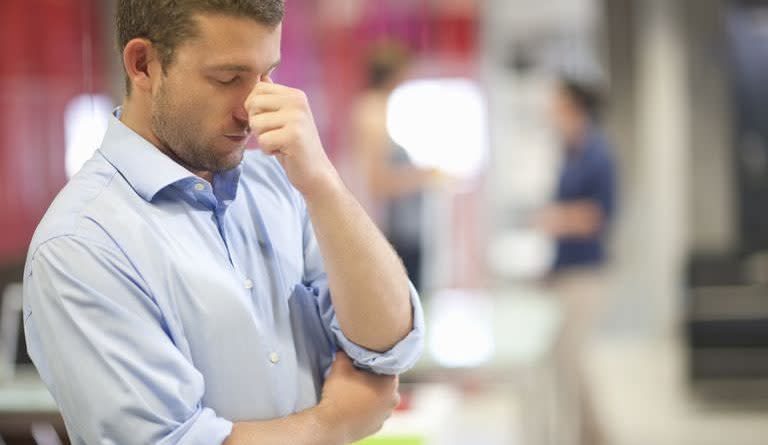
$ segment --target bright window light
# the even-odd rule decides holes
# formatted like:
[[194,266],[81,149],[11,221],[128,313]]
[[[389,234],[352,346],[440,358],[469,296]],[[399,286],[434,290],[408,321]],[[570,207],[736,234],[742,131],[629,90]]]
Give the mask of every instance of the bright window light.
[[490,361],[494,357],[495,345],[493,334],[493,307],[492,302],[488,297],[466,291],[456,290],[445,290],[434,296],[432,300],[429,321],[430,331],[428,343],[429,351],[433,358],[439,365],[450,368],[463,368],[480,366]]
[[67,176],[71,178],[93,154],[96,149],[100,146],[107,128],[108,118],[113,107],[111,100],[105,95],[80,95],[71,100],[65,110],[65,141],[66,145],[65,162]]
[[487,159],[488,147],[488,135],[487,112],[483,93],[476,83],[467,79],[425,79],[406,82],[394,91],[389,100],[387,115],[387,128],[392,139],[407,151],[416,165],[428,168],[436,168],[459,178],[469,178],[479,173]]
[[555,258],[555,244],[552,238],[537,230],[517,229],[510,229],[498,234],[494,240],[489,246],[488,252],[491,266],[494,271],[506,279],[513,280],[527,280],[541,278],[549,272]]

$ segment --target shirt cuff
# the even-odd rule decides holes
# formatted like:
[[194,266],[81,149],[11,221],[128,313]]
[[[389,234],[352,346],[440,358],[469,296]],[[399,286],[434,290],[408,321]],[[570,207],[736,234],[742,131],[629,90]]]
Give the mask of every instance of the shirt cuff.
[[416,363],[420,357],[424,346],[424,333],[425,327],[423,309],[420,302],[418,293],[411,283],[409,283],[412,310],[413,328],[409,334],[389,350],[384,352],[371,351],[349,340],[343,333],[335,315],[331,323],[331,329],[339,347],[345,351],[357,367],[368,370],[376,374],[389,375],[399,375],[411,369]]
[[190,419],[178,428],[170,435],[164,438],[162,445],[201,445],[222,444],[232,432],[233,424],[232,422],[217,416],[214,411],[209,408],[204,408],[199,411]]

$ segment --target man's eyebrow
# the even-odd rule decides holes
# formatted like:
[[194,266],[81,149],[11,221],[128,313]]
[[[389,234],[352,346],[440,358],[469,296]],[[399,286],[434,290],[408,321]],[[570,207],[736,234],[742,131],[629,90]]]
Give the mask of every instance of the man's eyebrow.
[[[252,72],[253,68],[247,65],[231,64],[222,64],[220,65],[215,65],[206,67],[206,71],[223,71],[246,72]],[[269,67],[267,68],[266,73],[276,68],[280,65],[281,61],[282,60],[278,60]]]
[[206,67],[206,71],[228,71],[247,72],[251,72],[252,68],[246,65],[228,64],[223,64],[219,65],[215,65]]

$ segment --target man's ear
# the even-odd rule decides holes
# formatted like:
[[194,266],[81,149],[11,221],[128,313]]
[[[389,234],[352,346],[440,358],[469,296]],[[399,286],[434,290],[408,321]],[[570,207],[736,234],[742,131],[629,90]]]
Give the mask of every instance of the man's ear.
[[160,73],[160,66],[157,52],[153,44],[149,40],[137,38],[128,42],[123,51],[123,62],[126,73],[131,82],[133,90],[151,91],[155,80],[152,76],[158,76]]

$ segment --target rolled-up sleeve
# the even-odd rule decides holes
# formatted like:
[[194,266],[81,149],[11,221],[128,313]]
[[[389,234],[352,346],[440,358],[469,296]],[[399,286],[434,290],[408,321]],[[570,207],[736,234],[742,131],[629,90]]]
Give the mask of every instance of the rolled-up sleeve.
[[327,335],[335,342],[337,346],[344,350],[357,367],[366,369],[377,374],[394,375],[402,374],[413,367],[420,357],[424,346],[424,331],[425,327],[423,310],[418,293],[413,285],[409,283],[413,325],[412,330],[388,351],[380,352],[369,350],[349,340],[344,333],[339,324],[331,298],[327,275],[324,270],[322,259],[312,227],[307,218],[304,227],[304,263],[306,285],[312,288],[317,298],[320,315],[325,326]]
[[57,402],[74,443],[211,445],[222,443],[231,432],[232,423],[200,404],[206,388],[203,377],[175,346],[168,333],[163,316],[138,272],[116,247],[66,235],[43,243],[30,257],[24,280],[24,327],[30,356]]

